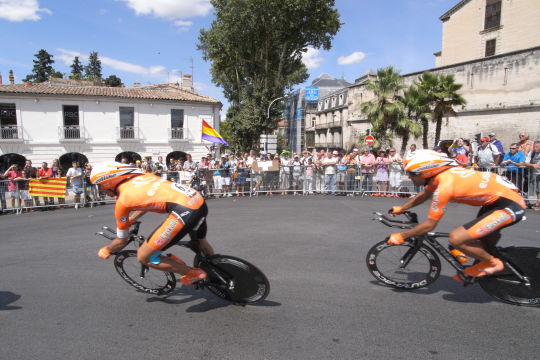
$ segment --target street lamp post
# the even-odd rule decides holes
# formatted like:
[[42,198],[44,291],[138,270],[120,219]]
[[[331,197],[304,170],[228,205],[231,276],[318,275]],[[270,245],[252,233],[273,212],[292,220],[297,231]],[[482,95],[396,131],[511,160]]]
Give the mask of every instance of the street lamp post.
[[270,110],[272,105],[277,101],[288,97],[290,95],[284,95],[286,96],[282,96],[275,99],[271,101],[268,107],[267,112],[267,120],[269,119],[270,115]]

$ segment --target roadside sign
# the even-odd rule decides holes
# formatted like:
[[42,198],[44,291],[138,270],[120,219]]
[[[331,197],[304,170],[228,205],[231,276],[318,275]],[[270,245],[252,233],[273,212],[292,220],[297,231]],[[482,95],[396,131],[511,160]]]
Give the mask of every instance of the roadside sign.
[[366,136],[364,139],[364,143],[368,146],[372,146],[375,142],[375,138],[372,136]]

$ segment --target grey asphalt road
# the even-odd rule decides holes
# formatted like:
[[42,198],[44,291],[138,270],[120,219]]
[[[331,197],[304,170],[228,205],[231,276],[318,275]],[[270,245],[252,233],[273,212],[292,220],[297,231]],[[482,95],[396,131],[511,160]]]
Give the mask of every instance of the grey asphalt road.
[[[238,256],[254,263],[266,273],[271,283],[271,291],[267,300],[257,306],[239,307],[224,302],[208,292],[180,286],[167,299],[136,292],[117,275],[110,260],[101,260],[95,254],[105,240],[92,235],[103,225],[112,225],[113,207],[109,205],[91,209],[65,210],[0,217],[0,359],[287,359],[535,359],[540,349],[538,338],[540,309],[511,306],[493,300],[476,285],[465,288],[451,281],[452,269],[445,262],[440,280],[425,289],[408,292],[395,290],[379,285],[366,270],[365,257],[367,250],[392,230],[371,220],[373,211],[387,209],[398,201],[390,199],[327,197],[273,197],[209,200],[209,238],[218,252]],[[507,230],[501,245],[514,244],[540,246],[540,213],[527,212],[528,220]],[[477,210],[463,205],[451,206],[439,230],[446,231],[473,218]],[[143,220],[142,233],[149,233],[164,215],[149,214]],[[173,251],[186,260],[193,258],[189,250],[178,248]],[[427,213],[424,205],[418,210],[422,217]]]

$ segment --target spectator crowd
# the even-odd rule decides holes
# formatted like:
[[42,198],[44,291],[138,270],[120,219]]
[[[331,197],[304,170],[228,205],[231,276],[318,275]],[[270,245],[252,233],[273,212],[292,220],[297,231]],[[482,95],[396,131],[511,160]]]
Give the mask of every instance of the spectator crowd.
[[[312,152],[305,150],[300,154],[284,151],[279,154],[259,154],[254,151],[240,155],[230,154],[214,155],[209,153],[196,162],[189,153],[182,159],[170,158],[167,164],[160,155],[155,161],[151,155],[131,163],[126,157],[121,159],[121,163],[129,163],[148,173],[152,173],[175,182],[197,187],[210,197],[225,197],[263,194],[269,196],[282,194],[305,195],[317,194],[350,196],[361,195],[392,197],[409,196],[420,189],[414,188],[403,172],[403,159],[415,153],[418,147],[412,143],[403,158],[393,147],[374,150],[368,147],[362,149],[354,148],[349,152],[319,150]],[[445,148],[437,146],[432,150],[446,153],[457,161],[460,166],[473,168],[482,171],[496,172],[503,175],[523,193],[535,197],[533,209],[540,210],[540,141],[531,141],[527,133],[521,131],[515,143],[510,144],[506,153],[503,145],[493,132],[486,137],[481,137],[478,144],[459,137]],[[65,173],[56,159],[50,165],[44,161],[39,169],[34,167],[29,159],[21,170],[17,164],[11,165],[0,177],[0,197],[2,212],[8,211],[6,194],[10,195],[11,209],[47,209],[67,206],[65,199],[58,197],[56,205],[53,198],[30,196],[27,183],[31,179],[44,179],[66,176],[69,183],[69,194],[74,201],[69,205],[78,206],[103,203],[106,196],[88,181],[92,167],[88,162],[82,166],[76,161]]]

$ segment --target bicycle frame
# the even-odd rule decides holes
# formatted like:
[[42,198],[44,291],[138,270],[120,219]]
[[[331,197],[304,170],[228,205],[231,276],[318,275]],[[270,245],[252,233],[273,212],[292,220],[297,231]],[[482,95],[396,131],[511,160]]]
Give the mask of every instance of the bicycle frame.
[[[400,267],[403,268],[407,266],[410,261],[416,254],[421,246],[425,243],[433,250],[445,259],[458,273],[464,282],[464,286],[474,283],[478,278],[468,276],[464,274],[464,266],[455,259],[447,249],[435,239],[439,237],[449,237],[449,233],[435,232],[428,232],[427,234],[409,239],[415,244],[412,248],[406,252],[400,261]],[[391,219],[384,215],[378,212],[373,213],[379,217],[373,220],[377,220],[390,227],[397,227],[403,229],[409,229],[418,224],[416,213],[407,212],[404,214],[409,220],[408,222]],[[527,286],[531,286],[530,279],[504,258],[505,267],[518,277],[523,284]],[[502,280],[500,281],[513,282],[510,280]]]

